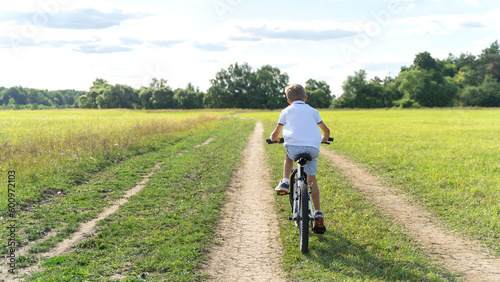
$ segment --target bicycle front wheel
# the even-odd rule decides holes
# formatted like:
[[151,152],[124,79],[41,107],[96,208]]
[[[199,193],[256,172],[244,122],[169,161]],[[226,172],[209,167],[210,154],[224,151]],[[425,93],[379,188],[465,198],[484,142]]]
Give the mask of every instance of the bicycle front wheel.
[[301,187],[299,187],[300,191],[300,209],[299,218],[300,246],[300,250],[303,254],[308,252],[309,230],[309,221],[310,221],[309,217],[308,194],[307,187],[306,183],[302,183]]

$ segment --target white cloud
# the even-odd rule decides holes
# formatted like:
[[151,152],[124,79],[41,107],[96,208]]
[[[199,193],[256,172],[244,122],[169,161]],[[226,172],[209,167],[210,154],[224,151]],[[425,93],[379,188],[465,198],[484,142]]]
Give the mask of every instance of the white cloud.
[[124,21],[137,18],[146,17],[148,14],[130,14],[117,10],[107,13],[91,8],[85,8],[87,9],[82,9],[67,11],[49,12],[45,13],[35,12],[14,12],[4,13],[0,18],[9,21],[14,21],[19,25],[31,25],[39,27],[44,27],[56,29],[70,29],[74,30],[97,29],[105,29],[114,26],[118,26]]
[[[227,12],[222,21],[214,10],[212,0],[191,2],[178,0],[162,1],[146,1],[90,0],[86,1],[54,0],[21,0],[7,2],[2,7],[2,11],[14,11],[33,16],[37,13],[52,12],[61,19],[78,11],[94,16],[98,21],[90,23],[80,22],[74,27],[103,27],[99,29],[66,29],[54,22],[36,26],[34,31],[28,32],[18,19],[3,15],[5,21],[0,20],[0,57],[4,58],[0,72],[4,86],[18,85],[50,89],[73,88],[87,90],[95,78],[100,77],[113,83],[122,83],[138,88],[156,76],[166,79],[173,88],[184,87],[190,81],[205,91],[210,85],[209,80],[222,68],[227,68],[230,64],[247,62],[255,69],[267,64],[279,67],[282,72],[287,72],[293,82],[303,83],[310,78],[327,81],[335,94],[340,94],[342,84],[346,77],[365,67],[368,75],[384,77],[389,72],[394,76],[398,64],[411,63],[415,55],[424,48],[437,57],[442,54],[481,50],[496,40],[491,36],[500,29],[499,10],[486,9],[484,3],[477,8],[485,11],[465,13],[452,5],[444,10],[439,8],[444,4],[431,0],[425,0],[425,5],[413,0],[385,0],[381,7],[388,6],[388,1],[395,2],[404,10],[384,22],[380,31],[369,36],[369,40],[358,49],[348,64],[339,46],[347,43],[356,45],[356,36],[367,32],[367,23],[376,21],[372,12],[348,1],[324,0],[320,4],[341,7],[339,14],[304,14],[294,20],[276,20],[275,13],[285,14],[287,8],[263,0],[243,1],[233,10]],[[478,0],[461,0],[461,7],[472,5]],[[427,8],[437,13],[418,17]],[[436,43],[436,35],[446,35],[446,39]],[[57,6],[43,6],[39,3],[64,3]],[[13,39],[18,40],[18,48],[11,48]],[[311,5],[303,2],[304,12]],[[301,6],[295,2],[294,9]]]
[[[481,48],[481,50],[487,47],[491,44],[497,40],[499,39],[497,38],[489,37],[484,39],[476,40],[472,41],[472,45],[473,44],[480,47],[478,48]],[[479,53],[478,51],[477,53]]]
[[490,13],[484,15],[462,14],[452,14],[448,15],[438,14],[424,16],[401,18],[393,20],[393,25],[402,27],[406,35],[416,35],[420,36],[427,35],[450,35],[457,32],[459,29],[468,28],[489,28],[500,22],[497,16],[488,16]]
[[386,33],[387,38],[388,37],[395,37],[399,36],[403,34],[401,30],[397,29],[392,29],[390,30]]
[[471,5],[478,6],[480,5],[480,2],[477,0],[463,0],[463,2],[464,2]]
[[255,38],[280,39],[287,40],[306,40],[311,41],[332,40],[340,38],[348,37],[356,35],[357,33],[349,30],[333,29],[322,30],[300,29],[289,29],[281,30],[271,29],[264,25],[264,26],[253,28],[247,28],[241,27],[240,31],[251,36]]

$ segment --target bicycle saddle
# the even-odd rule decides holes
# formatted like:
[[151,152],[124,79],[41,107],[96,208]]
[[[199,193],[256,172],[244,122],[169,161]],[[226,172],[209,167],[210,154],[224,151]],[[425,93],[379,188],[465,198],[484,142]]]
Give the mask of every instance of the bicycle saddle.
[[302,158],[306,159],[307,161],[311,161],[312,159],[312,158],[309,154],[305,153],[301,154],[300,154],[295,157],[294,161],[297,161]]

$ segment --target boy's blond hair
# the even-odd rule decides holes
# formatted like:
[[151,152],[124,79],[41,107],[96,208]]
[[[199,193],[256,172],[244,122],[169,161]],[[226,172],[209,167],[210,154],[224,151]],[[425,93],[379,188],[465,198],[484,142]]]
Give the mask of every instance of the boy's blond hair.
[[293,84],[291,85],[290,85],[285,88],[285,92],[288,100],[291,102],[298,101],[298,100],[303,101],[304,101],[306,97],[306,93],[305,90],[302,85],[298,84]]

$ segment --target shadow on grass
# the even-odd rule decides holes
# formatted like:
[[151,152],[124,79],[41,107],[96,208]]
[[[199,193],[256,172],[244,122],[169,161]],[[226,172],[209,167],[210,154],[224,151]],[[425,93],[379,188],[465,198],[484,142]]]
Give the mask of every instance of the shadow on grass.
[[315,235],[319,239],[313,244],[309,258],[319,264],[330,273],[336,273],[345,278],[359,279],[365,281],[434,281],[458,281],[456,276],[441,270],[431,265],[424,260],[419,260],[417,255],[409,255],[404,251],[398,252],[399,246],[393,246],[389,249],[384,247],[380,244],[358,244],[338,233],[334,231],[327,231],[326,235]]

